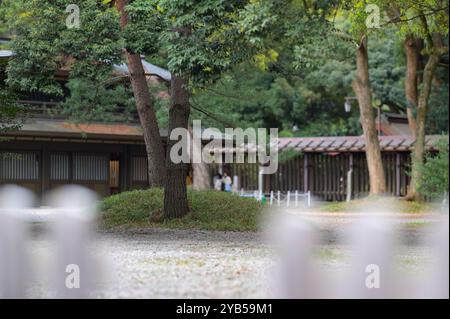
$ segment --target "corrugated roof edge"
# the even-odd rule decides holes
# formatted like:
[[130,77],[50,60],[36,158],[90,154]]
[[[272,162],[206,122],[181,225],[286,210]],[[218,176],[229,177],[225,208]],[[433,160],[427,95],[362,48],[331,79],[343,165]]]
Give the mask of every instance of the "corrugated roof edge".
[[[147,74],[153,75],[158,77],[165,81],[170,82],[171,80],[171,73],[167,70],[163,68],[153,64],[149,62],[144,59],[144,56],[142,56],[142,60],[143,66]],[[114,65],[114,69],[119,72],[124,72],[129,73],[127,65],[123,63],[123,64]],[[14,52],[10,50],[0,50],[0,58],[8,58],[13,56]]]
[[[363,136],[339,136],[335,137],[315,137],[279,138],[278,145],[280,151],[291,149],[298,151],[309,152],[353,152],[364,151],[366,143]],[[413,147],[416,139],[412,136],[379,136],[381,151],[410,151]],[[426,147],[429,151],[435,149],[435,146],[438,141],[443,138],[448,138],[448,136],[436,135],[428,135],[426,138]]]

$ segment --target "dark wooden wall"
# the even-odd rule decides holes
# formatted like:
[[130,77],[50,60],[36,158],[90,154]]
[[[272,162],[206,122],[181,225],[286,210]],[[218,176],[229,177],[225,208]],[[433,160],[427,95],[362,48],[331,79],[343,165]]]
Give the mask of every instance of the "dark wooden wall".
[[[103,197],[115,192],[148,187],[147,160],[144,145],[139,144],[89,143],[73,143],[34,141],[1,141],[0,146],[0,155],[12,153],[21,156],[20,161],[26,161],[26,165],[15,167],[7,159],[0,157],[0,184],[14,183],[22,185],[32,190],[39,195],[59,185],[77,183],[93,189]],[[281,162],[276,173],[264,176],[264,192],[277,191],[295,191],[304,192],[311,191],[314,196],[327,201],[343,201],[347,195],[347,173],[352,167],[352,198],[366,196],[369,191],[369,181],[365,153],[361,152],[352,153],[306,153],[297,155]],[[384,152],[382,156],[386,174],[388,194],[405,197],[409,180],[410,152]],[[239,178],[239,187],[248,190],[258,190],[259,163],[236,163],[224,165],[224,169],[232,176],[236,174]],[[86,164],[86,169],[90,171],[85,180],[73,176],[78,174],[74,166],[74,157],[85,156],[80,160],[97,161],[96,165]],[[52,163],[56,160],[61,160],[65,163],[62,167],[67,173],[59,172]],[[210,166],[212,177],[218,170],[218,163]],[[111,175],[111,166],[120,174],[113,179]],[[100,170],[102,174],[91,170]],[[66,163],[70,168],[65,168]]]
[[[369,176],[364,152],[356,153],[308,153],[299,155],[279,163],[279,167],[276,173],[264,176],[264,193],[279,190],[283,192],[294,191],[304,192],[311,191],[312,195],[327,201],[341,201],[346,199],[347,193],[347,173],[352,166],[352,198],[365,197],[369,192]],[[388,193],[394,196],[405,196],[409,182],[410,152],[384,152],[382,156],[386,175]],[[232,174],[239,176],[240,187],[246,190],[258,190],[258,164],[243,163],[245,164],[232,164]]]
[[[0,184],[16,184],[21,185],[33,191],[36,195],[41,196],[50,190],[61,185],[70,184],[76,184],[85,186],[94,190],[102,197],[121,191],[137,188],[142,188],[148,185],[145,149],[143,145],[137,144],[91,143],[32,141],[1,141],[0,146]],[[112,168],[118,176],[111,176]]]

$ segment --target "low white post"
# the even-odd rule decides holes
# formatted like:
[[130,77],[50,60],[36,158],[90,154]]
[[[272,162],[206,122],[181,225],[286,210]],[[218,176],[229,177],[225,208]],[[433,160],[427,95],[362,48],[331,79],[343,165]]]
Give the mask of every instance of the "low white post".
[[242,187],[241,190],[240,195],[243,196],[244,194],[244,190]]
[[273,199],[274,195],[273,194],[273,190],[271,190],[270,193],[270,206],[274,205],[273,204]]
[[264,186],[263,183],[263,168],[260,168],[258,178],[258,184],[259,198],[260,202],[262,199],[262,195]]
[[295,193],[295,207],[298,207],[298,190],[296,190]]
[[290,191],[288,191],[287,194],[287,207],[291,206],[290,205],[290,194],[291,196]]
[[232,189],[234,193],[237,193],[239,189],[239,177],[236,175],[234,175],[233,178],[233,182]]
[[277,194],[277,205],[280,206],[281,200],[280,194],[281,196],[280,191],[278,191]]
[[307,205],[309,209],[311,206],[311,191],[308,191],[307,196]]
[[353,170],[351,168],[347,173],[347,188],[346,201],[349,202],[351,201],[352,193],[352,174]]

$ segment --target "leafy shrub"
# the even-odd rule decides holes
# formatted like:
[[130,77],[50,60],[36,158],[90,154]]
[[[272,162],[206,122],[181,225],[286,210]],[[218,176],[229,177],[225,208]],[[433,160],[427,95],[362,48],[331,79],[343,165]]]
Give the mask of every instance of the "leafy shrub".
[[424,196],[433,199],[441,199],[446,194],[448,194],[449,188],[449,142],[447,138],[441,140],[437,146],[439,153],[437,154],[429,154],[426,156],[425,163],[419,168],[421,172],[421,177],[418,183],[418,191]]
[[191,228],[211,230],[246,231],[253,231],[258,229],[258,220],[261,214],[262,206],[259,202],[251,198],[242,198],[237,195],[229,193],[210,190],[206,191],[200,191],[188,190],[188,196],[191,212],[186,216],[180,219],[165,221],[160,218],[162,214],[163,204],[163,189],[155,188],[145,190],[138,190],[117,194],[104,199],[101,206],[102,212],[102,223],[106,228],[129,227],[144,227],[155,226],[175,228]]

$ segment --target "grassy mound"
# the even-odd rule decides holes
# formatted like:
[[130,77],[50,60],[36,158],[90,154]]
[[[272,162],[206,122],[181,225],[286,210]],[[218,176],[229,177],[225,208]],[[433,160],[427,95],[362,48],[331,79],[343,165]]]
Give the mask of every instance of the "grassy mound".
[[388,211],[400,213],[428,213],[435,212],[439,209],[431,203],[408,201],[403,199],[392,197],[377,197],[369,197],[362,199],[358,199],[347,202],[330,202],[319,207],[320,211],[325,212],[374,212],[388,208]]
[[179,228],[191,228],[208,230],[253,231],[257,230],[258,226],[258,221],[262,211],[262,205],[254,199],[250,198],[243,198],[231,193],[212,191],[200,191],[188,190],[188,197],[191,211],[188,215],[180,219],[165,221],[161,218],[163,205],[163,190],[158,188],[153,188],[146,190],[138,190],[117,194],[104,199],[101,205],[102,217],[102,225],[106,228],[158,227]]

